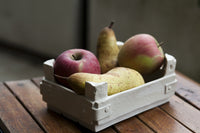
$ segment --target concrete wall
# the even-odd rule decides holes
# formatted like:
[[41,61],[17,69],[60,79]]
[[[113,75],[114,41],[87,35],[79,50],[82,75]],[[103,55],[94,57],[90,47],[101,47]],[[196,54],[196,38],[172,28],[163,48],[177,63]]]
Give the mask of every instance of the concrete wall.
[[61,52],[67,49],[77,47],[82,47],[81,44],[81,22],[80,24],[82,18],[81,13],[81,4],[79,0],[20,0],[0,0],[0,39],[7,40],[15,45],[16,45],[43,53],[48,55],[57,56]]
[[19,46],[40,52],[44,54],[55,56],[67,49],[73,48],[82,47],[83,43],[83,18],[82,14],[84,9],[82,7],[83,2],[87,2],[88,15],[87,34],[87,48],[95,53],[96,49],[96,43],[98,35],[101,29],[109,24],[111,20],[115,20],[115,24],[113,28],[114,29],[118,40],[124,41],[133,35],[140,33],[148,33],[153,35],[157,40],[166,42],[166,46],[163,46],[165,52],[174,55],[177,60],[177,70],[178,70],[200,82],[200,62],[199,60],[200,56],[199,52],[200,46],[200,8],[198,4],[198,0],[120,0],[56,0],[5,0],[0,2],[0,39],[7,40]]
[[200,82],[200,30],[200,8],[197,0],[172,0],[174,1],[166,0],[150,0],[120,0],[98,0],[100,1],[89,0],[89,34],[88,41],[89,47],[94,53],[96,50],[96,43],[98,35],[101,29],[109,24],[111,20],[115,20],[115,24],[113,28],[116,34],[117,40],[124,41],[133,35],[140,33],[145,33],[152,34],[159,42],[163,41],[167,43],[163,47],[164,51],[176,57],[177,61],[177,70],[178,70]]

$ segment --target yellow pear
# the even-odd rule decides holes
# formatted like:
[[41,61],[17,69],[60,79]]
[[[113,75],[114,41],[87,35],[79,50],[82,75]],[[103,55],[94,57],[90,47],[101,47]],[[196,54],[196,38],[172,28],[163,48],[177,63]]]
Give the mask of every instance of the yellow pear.
[[116,67],[104,74],[100,74],[84,73],[76,73],[69,76],[67,80],[70,85],[71,89],[75,91],[76,93],[80,94],[84,94],[85,90],[85,82],[87,81],[99,83],[102,82],[107,82],[108,86],[108,95],[110,95],[121,92],[125,90],[133,88],[138,86],[144,84],[144,80],[140,73],[132,69],[123,67]]
[[111,22],[111,24],[109,26],[102,29],[99,35],[97,43],[97,57],[99,61],[101,68],[101,73],[105,73],[113,68],[117,66],[117,58],[119,51],[119,49],[117,43],[116,37],[114,31],[112,29],[113,22]]

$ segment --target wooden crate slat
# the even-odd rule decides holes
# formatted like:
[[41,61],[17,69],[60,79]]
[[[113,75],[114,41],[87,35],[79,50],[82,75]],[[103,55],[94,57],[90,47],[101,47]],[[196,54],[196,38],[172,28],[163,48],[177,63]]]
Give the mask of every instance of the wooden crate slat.
[[176,72],[177,76],[178,83],[177,84],[177,89],[176,94],[194,106],[199,109],[200,109],[200,84],[199,84],[196,82],[192,80],[178,72]]
[[140,119],[150,127],[156,132],[165,133],[190,133],[192,132],[177,121],[171,117],[166,113],[159,108],[157,107],[155,108],[138,115],[139,119]]
[[161,108],[167,112],[173,117],[179,121],[183,124],[188,127],[193,131],[196,132],[200,132],[200,111],[187,103],[178,97],[177,96],[173,96],[169,103],[162,105]]
[[130,118],[119,123],[115,125],[115,128],[121,133],[153,133],[153,131],[149,128],[136,117],[131,117],[133,118]]
[[47,110],[47,106],[45,102],[43,101],[42,100],[42,94],[41,96],[39,89],[35,86],[37,85],[33,84],[30,80],[22,80],[20,81],[14,81],[6,82],[6,83],[9,87],[21,101],[27,108],[32,114],[35,118],[48,133],[67,133],[65,132],[74,133],[80,133],[81,131],[76,127],[74,123],[67,119],[65,119],[61,116],[51,111]]
[[6,131],[4,132],[8,132],[15,133],[13,132],[26,133],[43,133],[43,131],[32,118],[31,116],[23,107],[19,102],[5,86],[1,83],[0,84],[0,123],[0,128],[1,126],[5,126],[6,127],[1,127]]

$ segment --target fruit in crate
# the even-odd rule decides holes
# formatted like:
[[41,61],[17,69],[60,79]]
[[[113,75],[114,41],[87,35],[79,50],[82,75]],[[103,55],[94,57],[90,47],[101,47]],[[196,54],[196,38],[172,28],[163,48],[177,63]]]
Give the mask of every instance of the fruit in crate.
[[85,90],[85,82],[87,81],[99,83],[102,82],[107,82],[108,86],[108,95],[110,95],[121,92],[122,91],[136,87],[140,85],[144,84],[144,80],[140,73],[132,69],[123,67],[116,67],[104,74],[100,74],[82,73],[77,73],[70,75],[66,81],[69,83],[71,89],[75,91],[76,93],[80,94],[84,94]]
[[117,45],[119,49],[120,50],[124,44],[125,43],[121,41],[117,41]]
[[69,76],[74,73],[81,72],[85,72],[89,73],[100,74],[101,73],[100,69],[100,65],[97,58],[96,57],[93,53],[87,50],[81,49],[72,49],[65,51],[58,56],[55,61],[54,66],[54,71],[55,79],[61,84],[67,87],[68,87],[68,85],[65,78]]
[[105,73],[113,68],[117,66],[117,58],[119,51],[119,50],[116,39],[114,31],[112,29],[113,22],[111,22],[110,26],[103,28],[100,33],[97,42],[97,57],[99,61],[101,68],[101,72],[104,73]]
[[159,69],[162,64],[164,60],[164,56],[163,51],[161,47],[157,41],[154,37],[148,34],[137,34],[128,39],[124,44],[121,49],[118,55],[118,60],[119,66],[121,66],[131,68],[136,70],[142,74],[143,75],[151,74],[152,73],[156,70]]

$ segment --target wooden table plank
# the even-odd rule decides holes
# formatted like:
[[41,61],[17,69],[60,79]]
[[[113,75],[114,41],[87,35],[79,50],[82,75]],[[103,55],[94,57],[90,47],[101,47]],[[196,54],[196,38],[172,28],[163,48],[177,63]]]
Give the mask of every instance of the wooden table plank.
[[26,107],[30,112],[46,131],[46,132],[51,133],[80,133],[81,131],[76,127],[74,123],[67,119],[65,119],[61,116],[51,111],[47,110],[47,106],[45,102],[42,101],[42,96],[39,91],[39,90],[34,83],[29,80],[25,80],[21,81],[14,81],[6,82],[6,83],[9,87],[20,100]]
[[[98,132],[99,133],[117,133],[112,127],[111,125],[110,127],[109,127]],[[80,130],[81,130],[82,133],[94,133],[94,132],[78,124],[76,125],[78,125]]]
[[200,84],[190,79],[184,75],[178,72],[176,72],[177,76],[178,83],[177,84],[177,89],[176,94],[181,97],[194,106],[199,109],[200,109]]
[[170,102],[161,106],[162,109],[164,110],[177,120],[189,128],[194,132],[200,133],[200,111],[184,101],[178,97],[177,96],[173,96],[170,100]]
[[[180,111],[189,106],[190,106],[188,112],[192,112],[197,115],[198,114],[199,114],[198,110],[196,108],[196,111],[191,111],[191,110],[195,109],[187,103],[182,100],[176,96],[174,97],[169,101],[171,102],[164,105],[145,112],[139,115],[138,116],[138,120],[137,117],[133,117],[129,119],[114,125],[116,131],[121,133],[126,132],[142,132],[143,128],[147,128],[147,132],[151,128],[156,132],[163,132],[161,133],[168,132],[184,132],[192,132],[189,130],[191,130],[194,132],[199,132],[199,128],[198,124],[199,118],[195,118],[190,124],[190,119],[186,120],[189,115],[183,118],[180,117],[184,117],[180,114],[182,113],[186,115],[187,111]],[[177,73],[178,85],[177,85],[179,89],[176,93],[177,95],[186,100],[198,109],[200,99],[199,101],[198,97],[200,95],[199,90],[199,84],[195,82],[188,79],[179,73]],[[42,78],[38,77],[39,78],[34,78],[32,79],[35,84],[39,87],[39,82],[40,82]],[[111,133],[115,132],[110,126],[109,128],[102,131],[100,132]],[[145,127],[140,128],[141,125],[138,126],[137,123],[141,124]],[[91,131],[85,130],[84,131],[80,130],[83,132],[85,131],[89,133]],[[181,104],[185,105],[184,106],[180,108]],[[185,127],[189,127],[190,129],[188,129]],[[186,91],[185,86],[188,90]],[[195,116],[193,114],[192,118]],[[177,103],[177,101],[179,102],[181,103]],[[179,106],[176,104],[180,104]]]
[[117,132],[110,127],[107,128],[97,133],[115,133]]
[[114,125],[118,132],[123,133],[153,133],[153,131],[149,128],[136,117],[131,117],[133,118],[130,118],[119,123],[115,125]]
[[182,125],[177,121],[171,117],[159,108],[157,107],[155,108],[145,112],[138,115],[139,118],[156,132],[161,133],[191,133],[191,131],[187,129],[187,128]]
[[40,82],[42,81],[43,77],[35,77],[31,79],[39,88],[40,86]]
[[43,131],[36,123],[28,113],[23,107],[12,94],[1,82],[0,85],[0,123],[0,127],[2,127],[4,131],[4,132],[8,132],[15,133],[13,132],[24,133],[43,133]]

